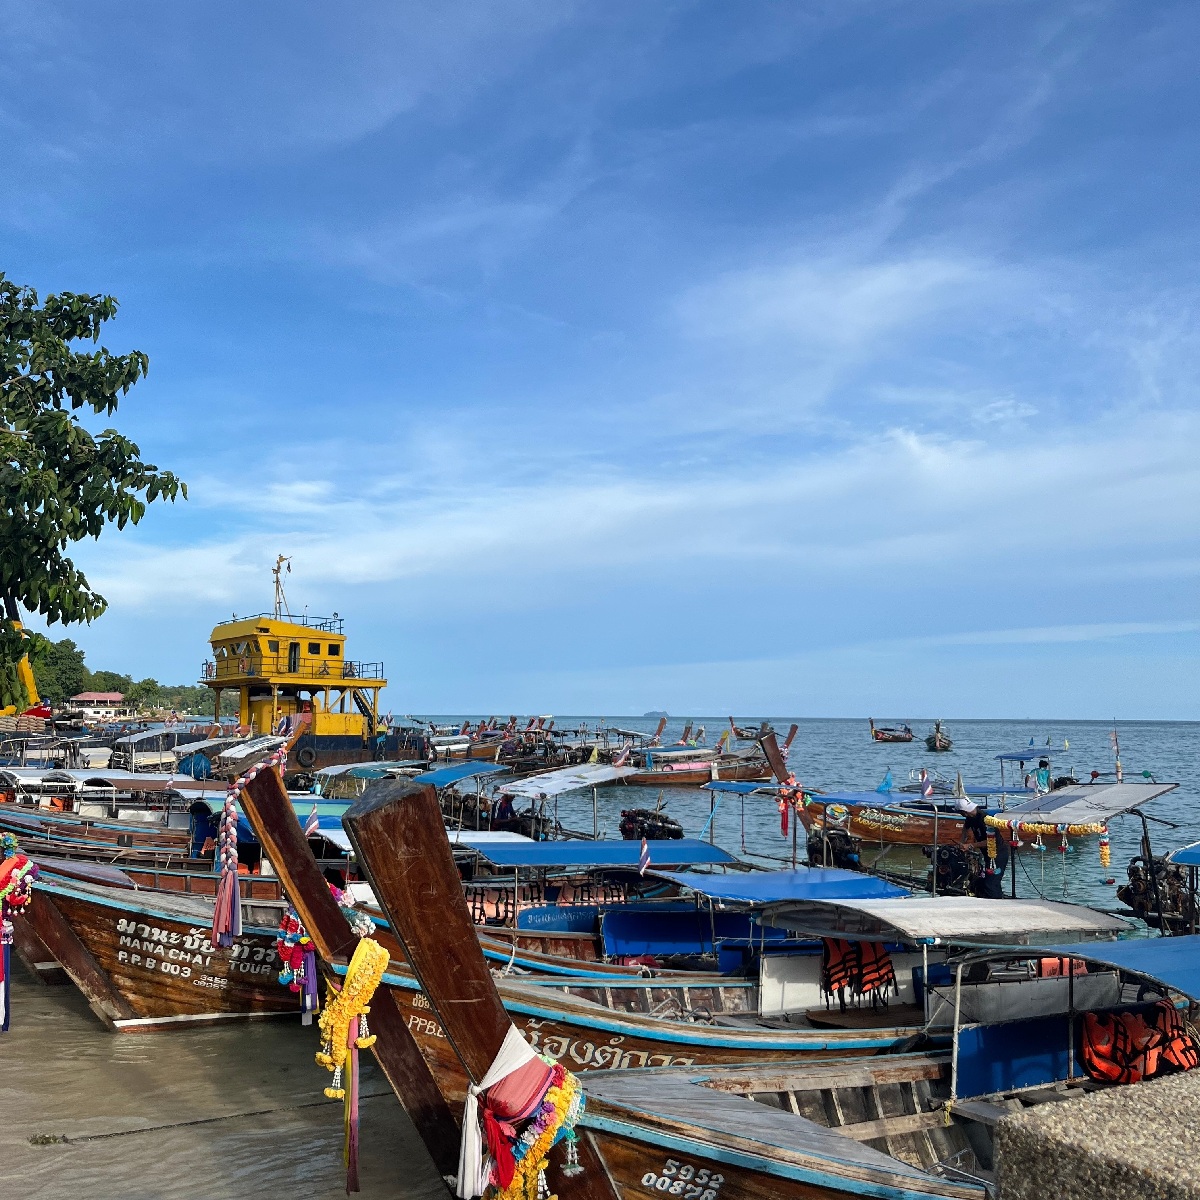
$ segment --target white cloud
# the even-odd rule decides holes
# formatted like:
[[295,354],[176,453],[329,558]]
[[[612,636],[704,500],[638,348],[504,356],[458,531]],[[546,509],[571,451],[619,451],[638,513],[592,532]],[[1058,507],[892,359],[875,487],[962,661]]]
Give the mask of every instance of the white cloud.
[[[934,588],[978,572],[993,578],[999,564],[1028,575],[1031,585],[1070,589],[1116,572],[1185,577],[1197,559],[1194,531],[1181,517],[1200,508],[1200,419],[1169,413],[1143,421],[1138,429],[1104,423],[1068,444],[953,440],[903,431],[824,453],[775,454],[651,476],[609,469],[575,473],[528,469],[414,479],[408,477],[267,482],[251,493],[200,497],[218,526],[222,502],[244,531],[184,548],[157,546],[142,532],[81,548],[80,562],[111,600],[144,607],[183,597],[236,604],[261,591],[261,578],[276,552],[294,554],[300,579],[327,589],[458,577],[465,570],[502,582],[509,603],[537,594],[548,583],[577,588],[596,575],[668,566],[708,573],[751,571],[780,581],[880,579],[880,572],[904,572],[907,587]],[[1160,619],[1149,596],[1138,602],[1149,620]],[[1083,621],[1076,628],[1108,628]]]

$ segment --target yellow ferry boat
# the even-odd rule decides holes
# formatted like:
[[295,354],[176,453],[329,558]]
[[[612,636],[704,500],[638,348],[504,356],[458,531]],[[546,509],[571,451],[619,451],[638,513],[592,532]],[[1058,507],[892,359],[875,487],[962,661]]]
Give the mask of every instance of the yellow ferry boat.
[[336,613],[331,617],[293,616],[287,609],[280,574],[286,559],[281,556],[274,570],[276,590],[274,611],[220,622],[210,634],[212,658],[204,663],[202,683],[213,690],[214,712],[219,719],[222,693],[237,692],[239,725],[254,735],[285,736],[289,747],[288,768],[309,771],[336,764],[365,761],[386,755],[386,729],[379,716],[379,691],[386,686],[382,663],[353,660],[347,657],[343,621]]

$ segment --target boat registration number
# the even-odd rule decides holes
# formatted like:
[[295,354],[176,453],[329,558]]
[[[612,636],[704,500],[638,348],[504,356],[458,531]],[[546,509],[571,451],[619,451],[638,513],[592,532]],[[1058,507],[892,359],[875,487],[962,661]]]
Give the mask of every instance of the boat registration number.
[[643,1186],[670,1195],[683,1197],[683,1200],[716,1200],[718,1192],[724,1182],[724,1176],[704,1168],[696,1168],[691,1164],[668,1158],[659,1173],[649,1172],[644,1174],[641,1181]]

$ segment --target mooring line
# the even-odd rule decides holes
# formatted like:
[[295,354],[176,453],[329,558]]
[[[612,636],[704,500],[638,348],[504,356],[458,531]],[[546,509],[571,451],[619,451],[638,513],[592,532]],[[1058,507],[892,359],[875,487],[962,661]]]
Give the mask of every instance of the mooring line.
[[[112,1132],[70,1137],[63,1135],[35,1135],[29,1139],[32,1144],[71,1144],[165,1131],[173,1129],[196,1126],[225,1121],[299,1110],[321,1106],[330,1106],[327,1098],[286,1106],[224,1115]],[[394,1093],[389,1090],[360,1095],[360,1101],[392,1095]]]

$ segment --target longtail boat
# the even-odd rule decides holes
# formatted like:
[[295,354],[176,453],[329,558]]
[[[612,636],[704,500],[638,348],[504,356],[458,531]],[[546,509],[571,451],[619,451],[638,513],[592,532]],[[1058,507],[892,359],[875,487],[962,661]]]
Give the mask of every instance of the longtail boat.
[[[639,769],[624,779],[628,785],[654,787],[700,787],[712,781],[748,782],[769,779],[772,773],[770,764],[757,744],[751,748],[729,752],[724,747],[731,737],[728,731],[713,749],[683,747],[649,748],[639,754],[635,761]],[[798,730],[798,725],[793,724],[780,750],[785,758]]]
[[[899,1150],[897,1142],[938,1129],[946,1119],[917,1105],[946,1082],[946,1059],[900,1056],[830,1065],[763,1064],[669,1074],[651,1070],[604,1072],[583,1077],[588,1106],[579,1123],[583,1136],[560,1143],[546,1156],[549,1191],[586,1200],[623,1200],[671,1192],[695,1200],[872,1196],[895,1200],[934,1197],[981,1200],[986,1194],[981,1184],[938,1177],[865,1144],[869,1139]],[[382,783],[369,791],[345,816],[349,834],[401,941],[428,1006],[426,1021],[437,1026],[447,1057],[457,1059],[462,1077],[480,1085],[493,1070],[514,1034],[509,1012],[480,952],[431,789]],[[843,1092],[861,1103],[864,1117],[848,1135],[823,1128]],[[971,1151],[964,1130],[949,1127],[928,1153],[937,1161],[963,1157]],[[882,1090],[894,1085],[902,1107],[883,1101]],[[438,909],[437,929],[432,930],[426,916],[430,903]],[[460,1177],[457,1191],[467,1198],[478,1193]],[[449,1074],[434,1072],[445,1091]],[[744,1097],[757,1095],[766,1103],[750,1105]],[[482,1104],[491,1105],[490,1089],[483,1088]],[[791,1112],[779,1107],[789,1094]],[[865,1107],[872,1092],[877,1107]]]
[[243,902],[243,932],[227,950],[211,944],[213,903],[200,897],[140,892],[129,881],[123,886],[42,875],[29,918],[32,932],[83,993],[95,1013],[115,1032],[143,1031],[297,1012],[296,999],[278,983],[275,943],[282,904],[254,901]]
[[914,740],[914,733],[906,723],[899,726],[876,726],[873,720],[869,718],[869,724],[871,736],[874,741],[882,743],[908,743]]
[[941,720],[936,720],[932,731],[925,738],[926,749],[932,752],[949,752],[952,748],[953,744],[951,739],[944,729]]

